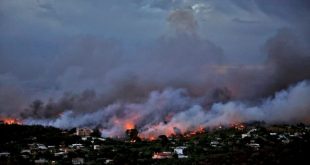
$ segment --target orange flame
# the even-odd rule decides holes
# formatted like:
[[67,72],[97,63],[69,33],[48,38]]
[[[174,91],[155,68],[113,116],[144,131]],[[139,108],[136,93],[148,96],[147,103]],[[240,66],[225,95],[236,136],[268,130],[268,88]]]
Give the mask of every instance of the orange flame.
[[16,124],[20,125],[21,123],[22,122],[17,119],[13,118],[3,118],[2,120],[4,124],[9,124],[7,125]]
[[124,127],[126,130],[130,129],[134,129],[135,127],[135,125],[130,121],[128,121],[124,123]]
[[235,123],[231,125],[231,127],[237,130],[243,130],[247,127],[243,124],[241,123]]
[[146,140],[153,141],[157,139],[153,136],[151,136]]

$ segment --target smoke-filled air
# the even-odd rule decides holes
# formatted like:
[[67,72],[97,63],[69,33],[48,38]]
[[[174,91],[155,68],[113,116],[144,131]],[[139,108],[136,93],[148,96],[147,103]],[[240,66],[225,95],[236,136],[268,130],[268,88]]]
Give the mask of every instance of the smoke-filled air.
[[142,138],[152,138],[161,135],[174,135],[202,129],[253,121],[262,121],[270,124],[279,123],[310,123],[310,0],[284,0],[280,2],[275,0],[168,0],[95,0],[91,1],[71,0],[62,2],[51,0],[1,0],[0,5],[0,119],[15,119],[24,124],[52,126],[67,129],[82,127],[99,128],[103,137],[122,137],[127,129],[136,128]]

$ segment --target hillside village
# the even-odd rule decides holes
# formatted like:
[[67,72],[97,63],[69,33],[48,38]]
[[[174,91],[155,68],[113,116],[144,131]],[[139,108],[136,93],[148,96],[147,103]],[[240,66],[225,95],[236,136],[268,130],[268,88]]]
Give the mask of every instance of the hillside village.
[[211,130],[205,129],[200,131],[170,136],[161,135],[155,140],[140,139],[137,129],[127,130],[122,138],[102,138],[98,129],[82,128],[78,128],[70,130],[63,130],[51,127],[18,125],[16,124],[0,124],[1,137],[0,138],[0,164],[108,164],[242,164],[284,164],[302,164],[310,160],[308,153],[310,153],[310,127],[303,124],[293,125],[266,125],[260,122],[255,122],[248,124],[238,124],[228,127],[219,126],[219,127]]

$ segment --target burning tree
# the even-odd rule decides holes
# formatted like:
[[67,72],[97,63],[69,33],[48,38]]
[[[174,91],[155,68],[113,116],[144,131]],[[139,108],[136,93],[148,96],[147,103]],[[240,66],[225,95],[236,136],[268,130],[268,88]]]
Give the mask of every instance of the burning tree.
[[127,129],[126,132],[127,138],[132,142],[142,141],[141,140],[141,139],[138,135],[139,131],[138,133],[138,130],[135,128],[131,129]]

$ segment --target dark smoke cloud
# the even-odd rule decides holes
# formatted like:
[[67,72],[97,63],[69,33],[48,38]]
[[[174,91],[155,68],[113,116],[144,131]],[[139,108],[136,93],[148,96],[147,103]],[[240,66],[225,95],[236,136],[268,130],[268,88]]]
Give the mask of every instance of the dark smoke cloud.
[[26,103],[31,100],[26,100],[25,97],[25,92],[20,85],[20,84],[16,83],[19,81],[13,76],[11,75],[0,75],[0,106],[1,104],[0,111],[0,116],[3,115],[7,116],[18,117],[16,116],[19,112],[17,111],[20,110],[24,108],[23,106],[28,104]]
[[288,29],[281,29],[277,35],[267,41],[266,45],[266,49],[268,53],[267,64],[270,69],[273,73],[270,82],[271,83],[266,90],[269,91],[279,90],[285,88],[290,84],[292,84],[304,79],[310,79],[310,61],[309,46],[307,46],[305,41],[298,39],[297,34]]
[[[275,92],[286,88],[290,85],[306,79],[310,79],[309,71],[310,65],[309,57],[305,50],[301,47],[302,43],[287,29],[279,31],[277,35],[270,39],[266,43],[266,49],[268,53],[268,57],[265,63],[257,66],[229,66],[221,65],[221,60],[214,61],[217,56],[204,56],[203,52],[221,52],[214,47],[210,47],[211,43],[207,42],[200,41],[200,39],[188,37],[195,41],[183,40],[182,36],[178,38],[169,38],[159,47],[163,50],[158,57],[153,55],[148,66],[138,66],[145,69],[142,71],[135,71],[136,75],[127,79],[121,79],[111,86],[117,86],[107,94],[96,95],[95,91],[87,90],[79,94],[68,94],[55,102],[51,101],[46,104],[44,108],[40,110],[44,114],[39,115],[33,112],[35,110],[26,110],[28,117],[48,118],[53,116],[56,117],[61,113],[67,110],[83,113],[86,112],[93,112],[116,101],[138,101],[142,100],[153,90],[163,89],[167,86],[184,87],[188,90],[188,94],[194,97],[200,96],[202,101],[200,104],[206,108],[217,102],[226,102],[230,100],[245,99],[259,100],[263,97],[267,97],[271,95]],[[209,79],[217,77],[217,84],[212,84]],[[179,66],[183,66],[184,70],[176,70],[174,69]],[[205,48],[201,51],[196,52],[194,51],[199,48]],[[193,56],[189,60],[187,57],[191,52]],[[208,64],[204,69],[209,69],[206,71],[199,69]],[[159,70],[166,73],[155,73]],[[159,61],[163,58],[167,59],[164,61]],[[155,76],[149,78],[147,75]],[[196,41],[198,44],[191,44]],[[197,73],[197,76],[190,74]],[[146,121],[150,118],[146,116]],[[214,53],[217,55],[221,53]],[[212,67],[217,64],[215,68]],[[204,73],[199,72],[204,71]]]
[[[24,117],[29,116],[42,118],[49,116],[54,116],[68,109],[73,110],[78,112],[93,111],[98,109],[105,105],[111,104],[116,101],[138,101],[145,99],[149,92],[155,90],[161,90],[170,87],[185,87],[194,95],[199,95],[203,94],[212,89],[207,88],[209,83],[208,74],[213,72],[210,70],[205,70],[211,65],[220,63],[223,57],[221,49],[211,42],[194,35],[197,29],[191,27],[195,19],[189,11],[177,11],[171,13],[168,20],[172,29],[177,31],[174,35],[169,35],[158,39],[155,44],[151,47],[141,49],[135,54],[124,54],[115,42],[111,41],[97,41],[91,37],[87,37],[76,43],[79,46],[74,46],[74,51],[69,50],[69,54],[62,58],[57,62],[56,73],[63,73],[57,79],[61,88],[71,91],[58,100],[50,101],[39,110],[44,112],[33,114],[36,110],[30,107],[25,110]],[[94,89],[101,92],[93,97],[89,98],[83,96]],[[183,18],[183,13],[179,17],[180,12],[184,12],[190,15]],[[171,17],[178,17],[176,20],[170,20]],[[187,27],[180,29],[180,26]]]

